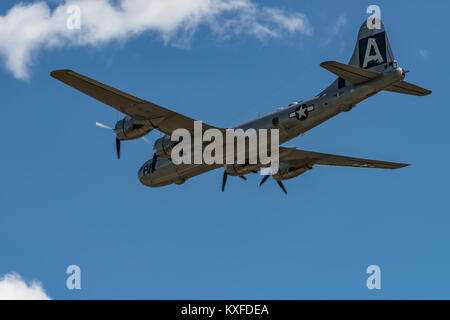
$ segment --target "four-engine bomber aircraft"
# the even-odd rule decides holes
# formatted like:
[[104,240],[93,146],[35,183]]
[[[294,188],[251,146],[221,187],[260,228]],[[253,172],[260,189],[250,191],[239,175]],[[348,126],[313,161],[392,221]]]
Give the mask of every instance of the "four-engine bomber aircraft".
[[[280,144],[292,139],[342,112],[351,110],[353,106],[383,90],[419,96],[429,95],[430,91],[404,81],[406,72],[398,66],[393,54],[382,22],[374,20],[371,24],[365,21],[360,29],[355,49],[349,65],[333,61],[322,62],[321,66],[339,77],[320,94],[307,101],[292,103],[287,107],[270,114],[234,127],[246,130],[250,128],[259,129],[279,129]],[[70,70],[52,71],[51,76],[127,115],[126,117],[117,122],[113,131],[116,136],[117,155],[120,159],[120,141],[142,138],[155,128],[166,135],[155,142],[153,158],[145,163],[138,172],[139,182],[150,187],[158,187],[171,184],[183,184],[187,179],[223,166],[218,164],[211,165],[203,164],[185,164],[175,165],[170,158],[174,143],[169,137],[176,128],[184,128],[193,133],[195,120],[123,92]],[[396,169],[409,165],[406,164],[355,158],[300,150],[293,148],[279,147],[279,171],[271,176],[287,194],[281,181],[293,178],[311,169],[313,165],[343,166],[388,169]],[[222,192],[225,187],[227,176],[238,176],[244,179],[246,174],[258,171],[263,166],[244,164],[225,165],[222,186]],[[203,123],[203,130],[215,127]],[[267,174],[260,183],[264,183],[269,176]]]

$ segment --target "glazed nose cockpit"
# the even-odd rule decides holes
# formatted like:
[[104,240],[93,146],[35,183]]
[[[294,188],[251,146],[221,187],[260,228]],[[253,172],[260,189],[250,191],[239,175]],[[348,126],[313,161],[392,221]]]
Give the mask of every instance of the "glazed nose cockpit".
[[167,159],[157,158],[156,162],[152,159],[144,163],[138,172],[138,178],[141,183],[147,186],[152,187],[156,187],[163,186],[175,183],[176,184],[182,184],[187,180],[181,175],[179,167],[172,163],[171,159]]
[[151,176],[153,172],[152,171],[152,161],[150,160],[146,162],[142,166],[138,171],[138,178],[141,183],[145,185],[150,185],[151,183],[152,178]]

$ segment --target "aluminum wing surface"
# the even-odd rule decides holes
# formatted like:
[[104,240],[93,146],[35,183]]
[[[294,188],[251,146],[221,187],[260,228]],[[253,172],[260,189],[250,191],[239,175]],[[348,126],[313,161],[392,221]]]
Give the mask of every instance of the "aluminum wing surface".
[[327,61],[320,64],[320,66],[340,77],[350,82],[355,85],[374,79],[378,77],[382,76],[382,74],[378,72],[371,70],[360,68],[356,66],[341,63],[334,61]]
[[392,92],[400,93],[418,96],[424,96],[429,94],[433,92],[405,81],[401,81],[397,83],[396,83],[385,89],[384,90]]
[[[150,120],[158,130],[166,134],[171,135],[174,130],[179,128],[183,128],[193,132],[195,120],[145,100],[138,98],[114,88],[78,73],[71,70],[55,70],[50,75],[54,78],[70,86],[95,99],[108,105],[121,112],[138,120]],[[203,130],[209,129],[214,127],[203,123]]]
[[280,147],[280,162],[287,162],[295,166],[308,165],[321,165],[334,166],[355,167],[368,168],[391,169],[397,169],[410,165],[408,164],[391,162],[358,158],[329,154],[301,150],[294,148],[286,148]]

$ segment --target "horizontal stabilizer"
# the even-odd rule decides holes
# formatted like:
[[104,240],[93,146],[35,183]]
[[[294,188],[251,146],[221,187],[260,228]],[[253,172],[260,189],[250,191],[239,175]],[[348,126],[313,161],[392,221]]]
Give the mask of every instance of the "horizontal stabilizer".
[[383,90],[399,93],[412,95],[419,96],[424,96],[429,94],[433,92],[432,91],[425,89],[405,81],[401,81],[397,83]]
[[371,70],[360,68],[356,66],[352,65],[345,64],[334,61],[327,61],[319,64],[324,68],[342,78],[356,85],[378,77],[382,75],[381,73]]

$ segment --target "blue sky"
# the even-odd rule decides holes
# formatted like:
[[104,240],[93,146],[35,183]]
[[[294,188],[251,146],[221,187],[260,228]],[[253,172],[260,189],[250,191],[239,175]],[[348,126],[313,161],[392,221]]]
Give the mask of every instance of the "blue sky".
[[[207,24],[200,24],[191,39],[180,47],[180,36],[165,43],[157,31],[143,32],[127,39],[114,40],[99,44],[49,46],[43,45],[30,55],[27,80],[17,79],[0,59],[0,85],[2,89],[3,136],[1,164],[0,275],[16,272],[26,281],[39,280],[50,297],[58,299],[133,298],[167,299],[178,298],[196,299],[247,298],[287,299],[308,298],[450,298],[448,287],[450,283],[448,185],[450,152],[448,148],[448,119],[450,115],[446,87],[449,71],[446,63],[450,46],[444,27],[450,7],[447,1],[424,3],[417,1],[267,1],[259,1],[257,8],[278,8],[287,14],[302,13],[309,23],[312,32],[282,32],[276,37],[258,37],[246,32],[229,36],[216,34]],[[318,65],[323,61],[334,60],[347,63],[353,51],[359,26],[367,17],[365,10],[370,3],[379,5],[394,53],[401,66],[411,71],[406,80],[432,90],[432,96],[420,97],[381,93],[286,144],[308,150],[384,160],[413,163],[411,167],[393,171],[346,168],[318,167],[302,176],[284,183],[290,194],[286,197],[272,180],[257,187],[260,176],[252,175],[247,182],[229,177],[225,193],[220,192],[222,170],[216,170],[190,180],[184,185],[152,189],[142,186],[137,179],[137,169],[152,156],[151,147],[139,140],[123,144],[121,161],[114,157],[114,135],[93,125],[98,121],[113,125],[116,120],[116,111],[48,77],[53,69],[70,68],[137,96],[214,125],[225,127],[249,120],[292,102],[310,98],[336,78]],[[66,267],[73,264],[80,265],[82,273],[82,290],[66,290]],[[381,291],[366,289],[366,267],[373,264],[380,265],[382,274]],[[0,15],[4,16],[16,1],[1,1]],[[240,13],[234,11],[221,18],[222,23]],[[160,135],[153,131],[147,138],[154,140]]]

